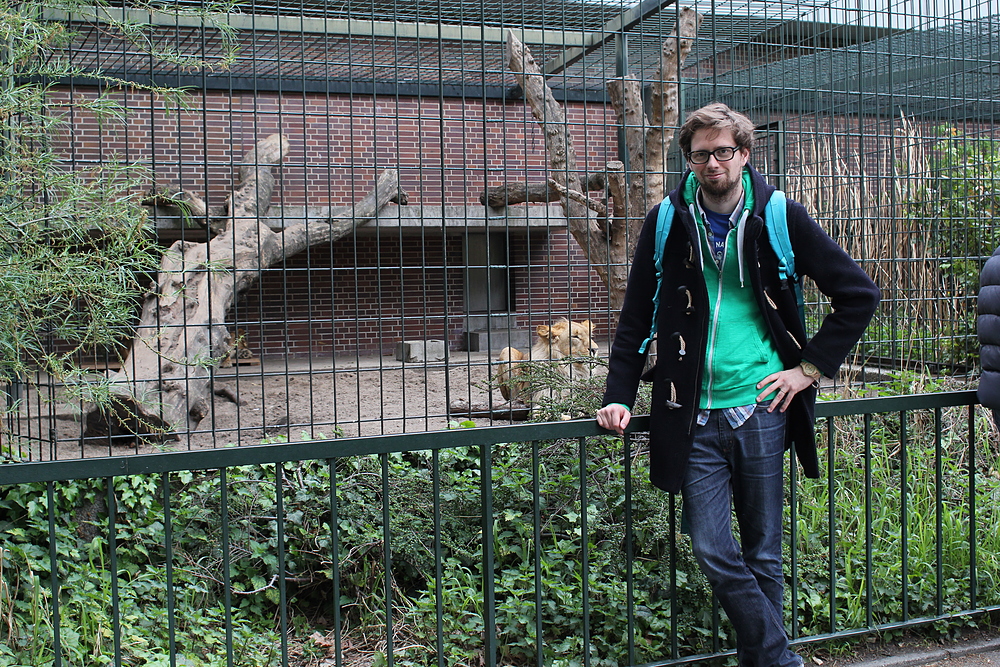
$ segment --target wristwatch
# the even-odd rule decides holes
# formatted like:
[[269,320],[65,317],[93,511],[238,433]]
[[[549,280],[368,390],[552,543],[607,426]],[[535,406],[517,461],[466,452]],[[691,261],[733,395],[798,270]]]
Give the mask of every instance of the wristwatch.
[[805,360],[800,362],[799,367],[804,375],[813,380],[813,386],[818,387],[820,380],[822,377],[822,373],[818,367],[810,362]]

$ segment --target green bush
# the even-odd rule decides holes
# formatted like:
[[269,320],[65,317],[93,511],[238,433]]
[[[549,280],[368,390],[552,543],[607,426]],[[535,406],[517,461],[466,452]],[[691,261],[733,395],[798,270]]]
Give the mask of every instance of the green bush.
[[[632,562],[626,563],[624,453],[615,439],[593,440],[586,464],[589,490],[586,517],[580,503],[579,474],[581,460],[577,441],[539,443],[539,448],[512,443],[496,450],[493,460],[497,640],[505,664],[533,664],[537,653],[537,622],[543,627],[542,654],[544,664],[567,665],[580,662],[584,645],[583,521],[587,521],[587,589],[591,659],[594,665],[618,665],[627,653],[628,606],[626,579],[629,564],[635,584],[634,613],[637,657],[642,661],[655,660],[670,643],[671,591],[668,566],[672,527],[678,517],[671,517],[669,497],[649,488],[643,463],[632,464],[636,483],[632,500],[634,541]],[[474,664],[482,658],[484,618],[481,561],[477,550],[469,561],[451,557],[443,563],[440,594],[445,654],[462,659],[449,664]],[[697,651],[710,650],[703,610],[711,607],[708,587],[688,551],[682,549],[677,567],[679,631]],[[405,664],[436,664],[436,623],[439,595],[433,577],[403,621],[415,628],[415,643],[396,657]],[[458,495],[478,499],[479,480],[471,481]]]
[[[111,604],[116,595],[120,623],[118,639],[125,665],[155,664],[169,644],[168,589],[166,578],[162,495],[154,477],[116,478],[115,581],[110,580],[111,553],[107,532],[106,489],[102,480],[81,480],[55,486],[51,513],[58,565],[60,643],[64,665],[112,665],[115,642]],[[0,596],[0,644],[0,665],[29,665],[36,667],[54,664],[54,640],[48,492],[45,485],[32,484],[8,488],[0,502],[0,525],[7,536],[0,561],[7,598]],[[175,608],[184,612],[173,615],[176,652],[194,666],[225,664],[225,615],[216,586],[187,570],[182,562],[175,562],[171,589]],[[272,664],[267,657],[277,643],[272,624],[265,619],[246,617],[237,609],[231,614],[237,664],[251,666]],[[183,508],[177,508],[181,525],[184,519]]]
[[[968,500],[971,472],[975,471],[978,606],[1000,604],[1000,535],[989,527],[1000,521],[1000,481],[996,443],[991,441],[989,419],[981,415],[976,426],[979,437],[973,451],[967,448],[966,408],[949,408],[936,420],[933,413],[920,412],[909,415],[904,426],[898,413],[873,416],[867,425],[862,417],[840,417],[836,422],[836,458],[832,486],[825,480],[801,480],[797,524],[799,570],[800,626],[804,635],[830,632],[830,595],[836,594],[836,627],[840,629],[894,623],[906,618],[932,617],[972,608],[969,541],[972,527]],[[834,591],[830,591],[830,547],[833,540],[836,552]],[[939,624],[939,630],[946,633],[968,621],[956,620]],[[866,447],[860,437],[868,428],[872,443]],[[828,516],[832,492],[834,510],[832,527]],[[870,552],[865,521],[870,512]],[[940,608],[938,602],[939,577],[941,588]]]

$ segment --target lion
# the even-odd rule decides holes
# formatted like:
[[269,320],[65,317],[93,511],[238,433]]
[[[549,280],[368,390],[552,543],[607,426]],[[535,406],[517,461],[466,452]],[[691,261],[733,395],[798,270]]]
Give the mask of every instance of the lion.
[[238,328],[234,331],[230,329],[227,333],[227,337],[225,343],[226,347],[226,351],[219,364],[220,369],[234,366],[234,359],[249,359],[254,356],[248,345],[245,330],[241,328]]
[[[515,348],[505,347],[498,356],[499,367],[496,375],[496,379],[504,399],[510,401],[519,399],[527,403],[534,403],[536,398],[545,391],[533,391],[531,396],[527,396],[530,388],[530,382],[515,379],[524,372],[521,367],[524,362],[557,361],[567,357],[597,356],[598,347],[592,338],[593,324],[588,320],[573,323],[564,317],[550,325],[538,325],[536,341],[527,355]],[[592,377],[593,365],[583,362],[555,364],[556,371],[568,379],[580,379]]]

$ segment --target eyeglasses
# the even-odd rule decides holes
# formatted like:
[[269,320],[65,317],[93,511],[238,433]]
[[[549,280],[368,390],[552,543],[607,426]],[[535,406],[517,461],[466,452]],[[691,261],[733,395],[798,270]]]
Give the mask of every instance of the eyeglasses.
[[704,164],[708,162],[711,156],[714,156],[718,162],[723,162],[732,160],[740,147],[720,147],[712,151],[693,151],[686,154],[687,160],[693,164]]

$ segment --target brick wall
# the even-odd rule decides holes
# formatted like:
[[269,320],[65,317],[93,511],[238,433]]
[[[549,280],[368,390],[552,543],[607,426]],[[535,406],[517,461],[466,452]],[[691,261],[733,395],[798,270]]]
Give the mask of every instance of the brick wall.
[[[396,168],[412,204],[477,206],[481,191],[506,179],[540,182],[546,177],[544,139],[528,108],[520,101],[299,94],[293,95],[205,92],[188,111],[168,110],[160,100],[136,93],[121,93],[119,99],[133,112],[128,125],[100,124],[86,113],[74,112],[72,133],[62,139],[71,164],[82,169],[117,157],[146,164],[160,187],[183,188],[207,197],[209,204],[222,204],[232,190],[239,163],[255,141],[280,130],[290,138],[291,152],[277,174],[273,204],[346,206],[366,195],[382,169]],[[445,337],[455,349],[468,325],[463,300],[461,233],[450,229],[443,243],[440,228],[428,229],[423,236],[377,237],[370,232],[341,239],[266,270],[257,285],[240,299],[229,319],[245,327],[259,354],[293,356],[391,352],[399,339]],[[508,230],[514,326],[531,329],[560,317],[594,320],[600,340],[609,338],[607,291],[564,228],[533,229],[529,235],[523,228]],[[880,175],[886,146],[899,142],[895,120],[825,115],[786,119],[785,132],[790,175],[814,161],[815,138],[837,137],[840,152],[859,155],[863,170]],[[602,104],[567,104],[567,121],[576,139],[579,172],[598,171],[616,154],[614,114]],[[53,107],[88,92],[79,88],[52,94]],[[924,123],[917,134],[931,138],[931,127]],[[839,238],[834,221],[819,219]],[[973,135],[982,129],[966,124],[963,130]]]
[[[483,189],[509,178],[545,180],[544,138],[524,102],[492,100],[412,98],[303,94],[280,97],[277,93],[231,94],[207,92],[196,108],[182,111],[166,109],[161,100],[134,93],[122,93],[117,98],[132,111],[128,125],[101,124],[91,115],[77,111],[72,116],[72,135],[64,139],[67,154],[76,165],[95,164],[118,156],[148,164],[159,185],[175,186],[209,196],[209,203],[221,204],[232,189],[237,169],[245,153],[259,140],[280,130],[291,140],[291,151],[281,168],[273,203],[285,205],[348,205],[363,196],[383,169],[396,168],[413,204],[476,204]],[[608,160],[616,159],[615,113],[604,105],[572,103],[567,106],[567,122],[575,139],[579,172],[602,170]],[[88,95],[79,88],[57,94],[52,105],[57,107],[71,96]]]
[[[440,235],[421,239],[366,235],[342,239],[329,247],[314,248],[289,260],[285,266],[268,268],[254,287],[239,299],[228,319],[245,329],[253,351],[266,355],[285,354],[296,356],[343,354],[391,354],[399,340],[447,338],[452,349],[458,349],[469,323],[464,308],[462,238],[456,233],[443,242]],[[588,268],[578,245],[562,230],[515,235],[510,238],[512,296],[515,327],[531,329],[561,317],[593,320],[599,340],[607,340],[608,304],[603,282]]]

